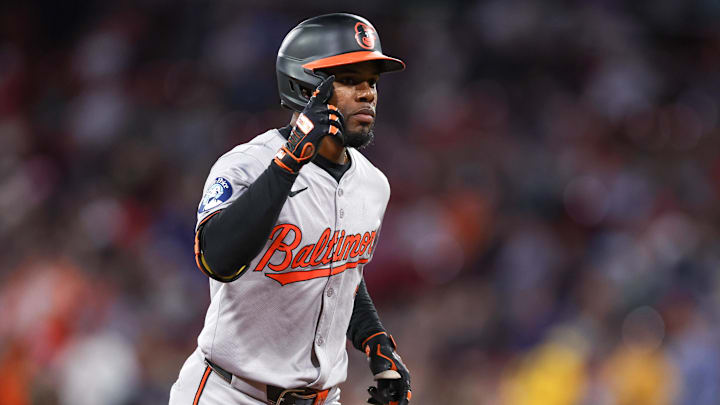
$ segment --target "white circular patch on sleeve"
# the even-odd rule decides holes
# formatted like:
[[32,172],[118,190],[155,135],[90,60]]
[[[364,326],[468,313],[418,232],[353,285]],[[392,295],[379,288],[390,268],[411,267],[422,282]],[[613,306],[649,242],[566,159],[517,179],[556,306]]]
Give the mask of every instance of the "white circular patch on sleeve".
[[199,206],[198,213],[203,213],[216,207],[227,201],[232,196],[232,188],[229,181],[221,176],[215,179],[213,184],[208,187],[204,194]]

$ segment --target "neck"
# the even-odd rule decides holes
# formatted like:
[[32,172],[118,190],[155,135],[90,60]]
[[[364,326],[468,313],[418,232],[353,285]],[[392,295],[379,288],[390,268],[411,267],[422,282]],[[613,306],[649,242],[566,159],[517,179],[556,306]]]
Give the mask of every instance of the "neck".
[[[318,154],[331,161],[338,164],[345,164],[348,160],[346,149],[336,138],[330,136],[326,136],[320,141]],[[290,122],[290,126],[294,126],[299,113],[294,113]]]

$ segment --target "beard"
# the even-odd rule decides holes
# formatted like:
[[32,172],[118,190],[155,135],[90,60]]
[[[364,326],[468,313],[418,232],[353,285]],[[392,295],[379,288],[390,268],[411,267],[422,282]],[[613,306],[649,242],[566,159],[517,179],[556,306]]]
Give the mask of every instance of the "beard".
[[353,148],[358,149],[362,149],[371,144],[374,138],[373,126],[371,126],[366,129],[363,129],[359,131],[347,132],[345,133],[344,146]]

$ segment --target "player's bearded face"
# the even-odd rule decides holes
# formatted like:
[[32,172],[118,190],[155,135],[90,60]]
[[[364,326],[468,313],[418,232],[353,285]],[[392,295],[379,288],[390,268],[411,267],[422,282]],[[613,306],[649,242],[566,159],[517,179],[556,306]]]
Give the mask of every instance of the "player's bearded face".
[[379,72],[378,65],[373,62],[362,62],[328,69],[327,73],[336,75],[333,85],[333,95],[328,102],[338,107],[344,118],[344,130],[345,146],[356,148],[361,148],[371,143],[374,137],[375,113],[378,95],[376,84],[379,78]]
[[345,128],[344,138],[345,138],[344,146],[351,147],[358,149],[361,149],[368,145],[372,142],[374,138],[374,134],[373,130],[374,126],[374,122],[367,126],[361,126],[357,129],[351,128]]

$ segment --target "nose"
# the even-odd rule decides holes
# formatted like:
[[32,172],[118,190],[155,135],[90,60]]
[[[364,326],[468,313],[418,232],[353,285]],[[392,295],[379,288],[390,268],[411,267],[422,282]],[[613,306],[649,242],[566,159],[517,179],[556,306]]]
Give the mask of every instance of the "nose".
[[375,100],[376,94],[376,88],[367,81],[363,81],[356,86],[356,100],[362,102],[366,102],[371,103]]

